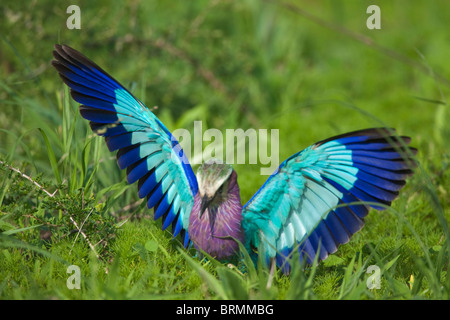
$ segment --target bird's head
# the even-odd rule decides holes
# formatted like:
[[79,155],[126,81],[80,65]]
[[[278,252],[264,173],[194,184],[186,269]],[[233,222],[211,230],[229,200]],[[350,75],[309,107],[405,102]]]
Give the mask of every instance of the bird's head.
[[201,205],[200,218],[207,208],[217,206],[226,200],[229,191],[236,181],[236,174],[233,174],[233,170],[232,166],[216,159],[212,159],[203,163],[199,168],[197,172],[198,187],[198,191],[201,198]]

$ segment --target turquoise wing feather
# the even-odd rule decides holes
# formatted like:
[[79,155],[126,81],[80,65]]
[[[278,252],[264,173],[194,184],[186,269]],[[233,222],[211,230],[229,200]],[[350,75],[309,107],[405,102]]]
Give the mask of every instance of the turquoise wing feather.
[[258,250],[259,254],[263,254],[267,262],[272,259],[276,259],[276,264],[288,273],[290,267],[287,258],[291,256],[294,249],[299,251],[301,259],[306,258],[309,263],[313,262],[317,254],[319,260],[323,260],[330,254],[335,252],[340,244],[347,243],[352,235],[364,226],[364,218],[371,207],[382,210],[389,206],[405,183],[405,179],[412,174],[414,163],[411,157],[417,150],[406,146],[411,140],[406,137],[396,137],[393,130],[375,128],[353,132],[321,141],[294,155],[283,162],[277,170],[243,208],[243,227],[246,237],[246,246],[248,250]]
[[189,241],[188,229],[189,217],[193,204],[193,200],[198,188],[197,181],[191,167],[178,142],[154,114],[118,82],[104,71],[100,67],[77,51],[65,45],[55,45],[53,66],[57,69],[62,79],[71,89],[71,94],[74,100],[81,104],[80,109],[81,116],[90,121],[90,126],[95,133],[104,137],[110,151],[118,150],[117,155],[118,166],[122,169],[127,169],[127,179],[130,184],[138,181],[139,198],[147,197],[147,208],[155,208],[155,219],[162,218],[164,229],[171,225],[174,237],[181,233],[185,247]]

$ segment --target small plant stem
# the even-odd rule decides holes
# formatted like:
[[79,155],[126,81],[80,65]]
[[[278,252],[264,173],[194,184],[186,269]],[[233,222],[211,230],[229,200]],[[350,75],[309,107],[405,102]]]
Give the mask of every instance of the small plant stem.
[[[15,172],[19,174],[22,178],[24,178],[29,181],[33,184],[40,190],[47,194],[49,197],[54,198],[56,193],[59,190],[55,190],[52,194],[41,185],[29,176],[23,173],[18,169],[13,167],[6,163],[0,160],[0,164],[4,166],[10,170]],[[97,251],[90,241],[86,234],[82,231],[81,227],[79,227],[77,222],[73,219],[72,215],[69,214],[67,210],[63,209],[64,212],[68,215],[70,220],[74,226],[75,226],[78,231],[79,235],[81,233],[84,238],[87,242],[91,249],[95,254],[98,259],[100,259],[100,257]],[[57,202],[58,204],[62,206],[61,202]]]

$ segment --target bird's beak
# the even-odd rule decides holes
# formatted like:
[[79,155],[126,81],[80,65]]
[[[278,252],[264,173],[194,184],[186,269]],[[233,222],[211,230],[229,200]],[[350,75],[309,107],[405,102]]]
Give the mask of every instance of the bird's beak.
[[200,218],[201,218],[213,199],[205,195],[205,196],[201,198],[201,202],[200,215],[199,214]]

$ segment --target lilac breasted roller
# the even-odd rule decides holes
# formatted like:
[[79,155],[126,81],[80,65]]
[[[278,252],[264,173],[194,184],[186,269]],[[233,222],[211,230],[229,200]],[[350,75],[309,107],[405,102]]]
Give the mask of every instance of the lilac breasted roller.
[[317,259],[322,260],[336,251],[339,245],[347,243],[352,235],[363,227],[365,217],[371,207],[380,210],[386,209],[398,195],[406,180],[413,173],[415,149],[408,146],[410,138],[396,135],[394,129],[374,128],[351,132],[320,141],[286,159],[247,203],[242,206],[236,172],[230,165],[217,160],[205,161],[195,175],[178,142],[160,120],[137,98],[96,64],[77,51],[65,45],[55,45],[53,65],[62,79],[70,88],[73,99],[81,105],[79,109],[82,117],[88,120],[93,131],[104,138],[110,151],[117,151],[117,161],[120,168],[127,170],[127,181],[131,184],[137,182],[139,198],[146,198],[148,208],[154,208],[154,219],[162,218],[162,229],[170,227],[174,237],[180,235],[185,248],[190,242],[197,248],[220,260],[228,259],[239,253],[238,239],[252,256],[262,255],[265,261],[275,263],[287,273],[290,269],[288,258],[297,250],[301,259],[306,259],[310,263]]

